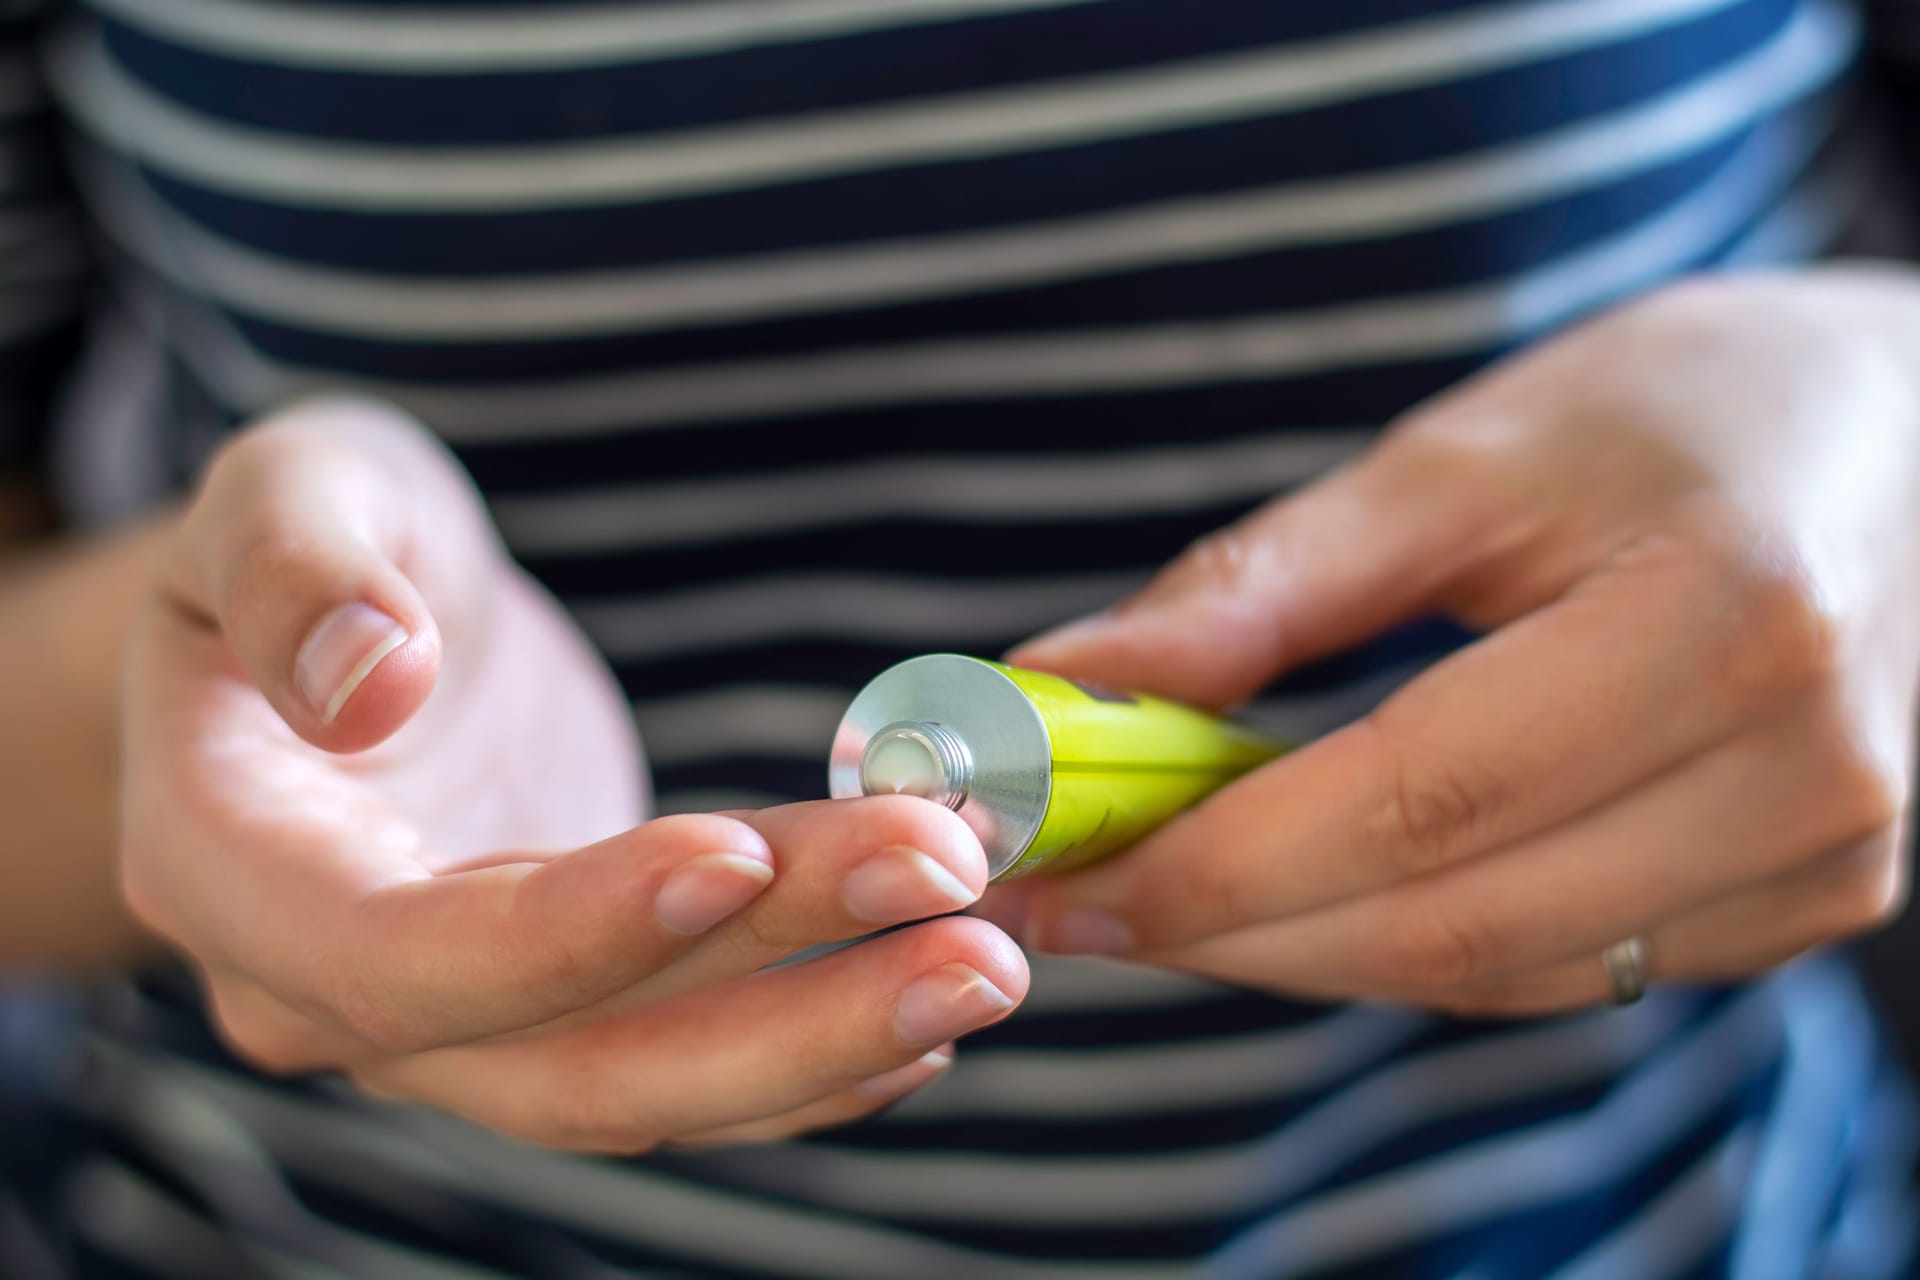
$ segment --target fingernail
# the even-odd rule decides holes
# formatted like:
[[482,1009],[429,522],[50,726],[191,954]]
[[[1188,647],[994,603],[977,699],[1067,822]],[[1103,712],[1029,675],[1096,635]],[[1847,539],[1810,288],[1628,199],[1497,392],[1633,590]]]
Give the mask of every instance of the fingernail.
[[948,913],[969,905],[978,896],[938,861],[922,851],[901,845],[884,849],[858,865],[847,876],[842,890],[843,905],[854,918],[873,923],[890,923]]
[[953,1053],[944,1047],[929,1052],[907,1065],[870,1078],[857,1086],[858,1092],[869,1097],[882,1100],[894,1098],[926,1082],[953,1062]]
[[1013,1006],[1014,1001],[977,970],[956,962],[940,967],[914,981],[900,996],[893,1025],[900,1040],[909,1044],[939,1044],[986,1024]]
[[1101,909],[1084,906],[1073,906],[1043,917],[1029,928],[1025,939],[1034,950],[1059,954],[1107,955],[1129,951],[1135,946],[1132,929],[1118,917]]
[[707,931],[754,900],[773,879],[774,869],[766,862],[738,852],[719,852],[695,857],[673,872],[662,885],[655,899],[655,914],[662,926],[675,933],[690,936]]
[[1115,620],[1111,611],[1102,611],[1046,631],[1018,646],[1007,656],[1017,662],[1037,660],[1048,661],[1061,659],[1087,643],[1100,638],[1110,631]]
[[369,605],[355,603],[340,607],[325,616],[304,641],[295,660],[295,684],[302,696],[326,725],[334,720],[350,697],[379,663],[408,640],[408,632],[389,615]]

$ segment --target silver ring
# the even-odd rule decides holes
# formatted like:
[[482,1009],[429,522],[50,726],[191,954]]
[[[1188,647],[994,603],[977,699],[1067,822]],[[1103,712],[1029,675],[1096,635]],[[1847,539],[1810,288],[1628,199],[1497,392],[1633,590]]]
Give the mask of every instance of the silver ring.
[[1647,986],[1646,959],[1646,943],[1636,935],[1608,947],[1601,953],[1601,960],[1613,990],[1613,1004],[1623,1007],[1634,1004],[1644,996]]

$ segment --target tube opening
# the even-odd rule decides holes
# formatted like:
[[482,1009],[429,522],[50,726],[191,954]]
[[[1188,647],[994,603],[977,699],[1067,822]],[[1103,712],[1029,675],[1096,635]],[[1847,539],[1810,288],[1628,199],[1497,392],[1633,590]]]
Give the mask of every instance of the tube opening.
[[884,726],[875,733],[865,748],[860,767],[861,788],[865,795],[905,794],[927,799],[956,810],[965,802],[972,779],[972,759],[964,741],[940,724],[929,721],[902,721]]

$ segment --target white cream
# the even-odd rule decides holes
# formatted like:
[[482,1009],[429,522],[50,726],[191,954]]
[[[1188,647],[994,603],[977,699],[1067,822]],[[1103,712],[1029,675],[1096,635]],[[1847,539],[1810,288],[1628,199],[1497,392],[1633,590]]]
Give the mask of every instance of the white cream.
[[942,763],[924,742],[914,737],[899,734],[875,743],[862,762],[862,783],[866,794],[905,794],[926,799],[946,791],[949,784]]

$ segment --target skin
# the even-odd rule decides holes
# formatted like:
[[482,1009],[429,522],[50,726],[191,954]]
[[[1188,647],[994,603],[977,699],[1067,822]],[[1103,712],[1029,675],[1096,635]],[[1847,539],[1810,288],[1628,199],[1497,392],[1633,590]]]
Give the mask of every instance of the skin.
[[[217,458],[190,509],[166,538],[131,637],[125,708],[123,887],[136,916],[198,967],[222,1033],[238,1052],[270,1071],[338,1070],[376,1094],[436,1105],[520,1138],[577,1150],[634,1152],[665,1144],[771,1137],[856,1118],[935,1078],[951,1059],[951,1038],[1004,1016],[1026,991],[1026,965],[1011,940],[981,920],[935,920],[796,968],[755,971],[802,948],[953,910],[977,898],[987,875],[980,846],[957,816],[910,798],[803,804],[730,815],[681,815],[642,822],[644,769],[631,721],[608,673],[555,604],[506,559],[468,482],[420,428],[377,404],[326,401],[297,407],[244,434]],[[377,608],[406,631],[328,718],[334,688],[303,688],[301,653],[323,619],[342,606]]]
[[[1115,860],[1068,878],[995,889],[982,911],[1044,950],[1102,950],[1290,995],[1384,998],[1482,1014],[1555,1010],[1605,999],[1599,949],[1644,933],[1657,977],[1740,977],[1885,919],[1897,906],[1920,631],[1912,597],[1920,473],[1920,284],[1880,269],[1682,286],[1591,323],[1414,412],[1357,464],[1198,545],[1133,602],[1023,648],[1018,662],[1228,707],[1282,671],[1420,613],[1447,612],[1489,633],[1354,724],[1251,775]],[[227,1041],[266,1071],[340,1070],[370,1091],[439,1106],[527,1140],[594,1152],[774,1138],[853,1119],[937,1077],[957,1036],[1004,1015],[1026,991],[1025,963],[1007,935],[981,918],[935,919],[802,966],[756,972],[800,947],[946,911],[982,892],[980,846],[951,813],[903,796],[643,821],[642,764],[618,690],[555,605],[507,561],[465,479],[423,431],[377,404],[300,405],[236,438],[184,513],[104,544],[25,562],[0,587],[0,626],[17,629],[0,682],[2,800],[20,831],[58,833],[74,870],[48,877],[18,840],[0,858],[0,938],[38,938],[15,953],[35,963],[118,963],[139,946],[104,887],[118,786],[119,877],[137,919],[200,970]],[[305,637],[346,603],[378,607],[406,633],[328,719],[296,679]],[[672,903],[728,907],[700,929],[668,928]]]
[[1497,368],[1408,416],[1359,462],[1194,546],[1133,600],[1023,646],[1012,661],[1224,708],[1244,699],[1283,671],[1418,615],[1449,614],[1485,637],[1420,675],[1360,720],[1244,778],[1111,862],[1053,883],[996,890],[987,909],[1039,950],[1113,953],[1284,994],[1400,1001],[1476,1015],[1537,1013],[1602,1002],[1612,991],[1597,955],[1612,942],[1643,935],[1654,979],[1736,980],[1890,919],[1906,892],[1905,825],[1920,641],[1915,582],[1920,525],[1920,292],[1910,278],[1878,270],[1687,284],[1602,318]]

